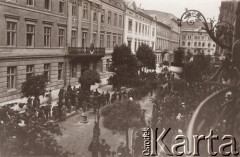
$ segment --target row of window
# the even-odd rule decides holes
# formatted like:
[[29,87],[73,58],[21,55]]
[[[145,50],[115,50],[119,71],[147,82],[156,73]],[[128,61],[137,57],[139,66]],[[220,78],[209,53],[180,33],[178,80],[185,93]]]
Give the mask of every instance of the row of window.
[[170,45],[168,40],[166,40],[158,38],[157,41],[156,45],[156,49],[162,49],[160,50],[166,49],[170,49],[169,45],[170,47]]
[[[136,21],[135,24],[135,33],[138,34],[138,33],[142,35],[149,36],[150,36],[150,26],[148,26],[139,22]],[[128,31],[131,32],[133,31],[133,21],[134,20],[130,19],[128,21]],[[155,28],[152,28],[152,36],[155,36]]]
[[[17,22],[7,21],[7,46],[17,46]],[[26,46],[29,47],[34,47],[35,45],[35,25],[33,24],[26,24]],[[51,26],[44,26],[43,36],[44,38],[44,47],[51,47],[51,38],[52,30]],[[60,27],[58,31],[58,46],[60,47],[64,47],[65,39],[65,28]]]
[[[52,10],[52,0],[44,0],[44,9],[48,10]],[[63,13],[64,12],[65,4],[65,0],[59,0],[59,13]],[[26,5],[29,6],[35,7],[35,0],[24,0],[26,1]],[[8,2],[12,2],[17,3],[17,0],[5,0]]]
[[[17,72],[17,67],[15,66],[11,66],[7,67],[7,89],[14,89],[16,88]],[[47,79],[50,83],[50,75],[51,69],[51,65],[49,62],[48,64],[44,64],[43,73],[43,74]],[[35,71],[34,73],[34,65],[27,65],[26,68],[26,78],[27,80],[30,76],[34,75]],[[63,80],[63,64],[64,66],[63,62],[59,62],[58,65],[58,80]]]
[[182,37],[183,40],[190,39],[201,40],[199,39],[204,40],[210,40],[212,39],[208,36],[201,36],[197,35],[199,36],[184,35]]
[[[134,51],[136,52],[141,44],[146,44],[151,47],[152,47],[153,50],[154,48],[154,42],[150,43],[149,41],[145,41],[136,39],[134,41]],[[132,44],[132,40],[128,40],[128,45],[131,49]]]
[[[194,41],[194,46],[197,47],[201,47],[199,46],[205,47],[205,42],[197,42],[199,43],[195,42]],[[182,46],[186,46],[186,44],[183,40],[182,45]],[[191,42],[188,42],[187,45],[188,46],[190,47],[191,46]],[[208,43],[208,47],[211,47],[211,43]],[[215,44],[213,44],[212,47],[215,47]]]

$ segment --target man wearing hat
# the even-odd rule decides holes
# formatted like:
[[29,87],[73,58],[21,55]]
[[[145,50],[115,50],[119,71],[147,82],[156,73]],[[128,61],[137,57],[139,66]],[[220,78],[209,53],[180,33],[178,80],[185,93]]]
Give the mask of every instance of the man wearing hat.
[[100,151],[101,157],[107,157],[105,156],[110,155],[110,147],[105,141],[105,139],[102,139],[101,141],[102,143],[100,145]]

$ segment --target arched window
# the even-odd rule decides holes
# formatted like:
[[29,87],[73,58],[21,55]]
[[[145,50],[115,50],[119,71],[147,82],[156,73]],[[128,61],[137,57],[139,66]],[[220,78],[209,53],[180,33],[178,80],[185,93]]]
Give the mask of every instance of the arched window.
[[188,44],[189,48],[191,44],[189,41]]
[[211,45],[212,44],[208,43],[208,47],[211,47]]
[[205,42],[203,42],[202,45],[202,47],[205,47]]
[[183,46],[185,46],[185,42],[183,40],[182,45]]

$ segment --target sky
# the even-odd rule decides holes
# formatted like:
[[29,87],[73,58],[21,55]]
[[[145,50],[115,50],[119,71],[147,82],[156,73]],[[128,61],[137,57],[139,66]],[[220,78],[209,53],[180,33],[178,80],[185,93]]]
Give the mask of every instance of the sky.
[[221,4],[221,0],[135,0],[136,3],[139,8],[140,4],[142,9],[151,10],[157,10],[165,12],[172,13],[178,18],[180,18],[183,13],[184,13],[186,8],[191,9],[195,9],[200,11],[205,17],[206,18],[214,18],[216,21],[218,18],[219,12],[219,8]]

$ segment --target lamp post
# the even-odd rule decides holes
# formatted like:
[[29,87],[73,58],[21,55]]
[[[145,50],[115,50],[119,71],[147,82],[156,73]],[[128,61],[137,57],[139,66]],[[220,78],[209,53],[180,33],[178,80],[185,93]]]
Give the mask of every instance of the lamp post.
[[[214,23],[215,21],[212,19],[208,22],[201,12],[194,10],[187,10],[183,14],[179,20],[179,26],[182,27],[182,22],[186,22],[187,25],[194,25],[197,21],[202,23],[202,27],[198,33],[201,34],[203,30],[208,34],[213,41],[220,47],[225,49],[232,50],[232,58],[225,60],[215,74],[208,80],[205,82],[209,83],[208,87],[218,87],[213,94],[209,96],[203,101],[201,102],[195,111],[188,125],[187,135],[190,143],[190,149],[191,151],[193,146],[192,135],[201,133],[199,132],[207,129],[206,128],[216,129],[218,124],[220,124],[222,120],[228,125],[224,131],[226,133],[231,132],[233,136],[236,135],[238,136],[236,130],[239,127],[237,123],[239,120],[239,105],[240,99],[239,95],[240,89],[240,74],[239,67],[240,54],[239,56],[240,48],[240,39],[233,44],[233,26],[225,21],[221,21]],[[225,98],[227,93],[232,93],[230,98]],[[220,114],[216,114],[211,111],[219,113]],[[207,117],[207,112],[210,114]]]

